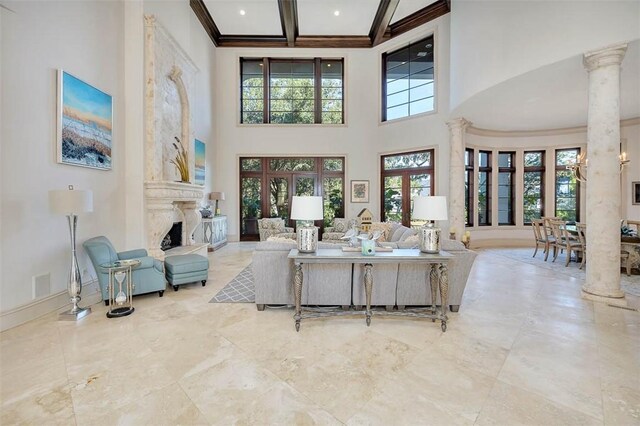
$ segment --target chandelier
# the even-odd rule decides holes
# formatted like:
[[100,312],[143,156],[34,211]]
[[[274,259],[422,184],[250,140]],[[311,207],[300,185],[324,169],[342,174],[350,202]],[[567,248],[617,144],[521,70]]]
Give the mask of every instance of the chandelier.
[[[572,164],[567,165],[567,169],[571,171],[573,175],[578,181],[586,183],[587,179],[587,170],[588,160],[586,157],[586,153],[581,153],[578,157],[576,162]],[[630,160],[627,159],[626,152],[619,155],[619,161],[620,167],[619,172],[621,173]]]

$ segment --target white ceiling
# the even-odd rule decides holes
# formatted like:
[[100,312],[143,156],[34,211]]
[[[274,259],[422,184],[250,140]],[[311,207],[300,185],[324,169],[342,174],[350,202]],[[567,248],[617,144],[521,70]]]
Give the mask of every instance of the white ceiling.
[[[203,0],[206,6],[221,34],[228,35],[283,35],[282,28],[277,0]],[[240,10],[245,10],[245,15],[240,15]]]
[[437,0],[400,0],[391,21],[391,25],[392,24],[419,10],[428,6]]
[[[379,0],[297,0],[297,6],[299,29],[299,35],[368,35],[379,5]],[[340,11],[339,17],[334,15],[334,11]]]
[[[497,130],[537,130],[584,126],[587,122],[588,98],[588,75],[582,63],[582,56],[578,55],[519,76],[492,87],[472,97],[453,112],[457,116],[463,116],[472,121],[475,127]],[[622,65],[620,110],[622,119],[632,118],[640,116],[640,39],[630,43]]]
[[[298,25],[299,35],[319,35],[323,36],[338,35],[368,35],[381,0],[297,0]],[[220,33],[224,35],[264,35],[279,36],[283,35],[277,0],[203,0]],[[437,0],[400,0],[391,21],[393,23],[435,2]],[[338,16],[333,15],[335,11],[341,12]],[[245,14],[241,15],[239,10],[244,10]]]

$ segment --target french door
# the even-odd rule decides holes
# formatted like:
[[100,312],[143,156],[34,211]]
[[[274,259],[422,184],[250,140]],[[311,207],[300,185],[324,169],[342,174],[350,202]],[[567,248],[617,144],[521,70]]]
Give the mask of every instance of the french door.
[[240,158],[240,240],[258,240],[257,218],[277,217],[284,218],[286,226],[295,227],[295,222],[290,219],[292,196],[324,196],[324,220],[316,221],[316,226],[322,227],[332,221],[334,217],[344,217],[344,157],[278,158],[273,157]]
[[412,219],[412,199],[416,196],[427,196],[434,195],[434,159],[433,150],[426,150],[407,153],[386,155],[381,157],[382,183],[381,202],[382,220],[399,222],[408,227],[421,225],[422,223]]

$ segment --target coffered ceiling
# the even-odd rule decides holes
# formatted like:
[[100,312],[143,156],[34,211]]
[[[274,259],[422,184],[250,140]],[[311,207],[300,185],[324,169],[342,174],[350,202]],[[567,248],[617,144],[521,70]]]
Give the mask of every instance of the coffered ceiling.
[[445,14],[450,11],[450,0],[190,0],[191,7],[216,46],[225,47],[352,47],[364,48],[372,47]]

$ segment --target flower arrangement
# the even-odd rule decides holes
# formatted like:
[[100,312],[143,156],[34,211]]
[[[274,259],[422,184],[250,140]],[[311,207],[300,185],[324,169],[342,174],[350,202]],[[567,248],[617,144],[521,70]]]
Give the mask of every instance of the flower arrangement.
[[182,182],[188,182],[190,181],[188,160],[188,156],[179,138],[178,137],[174,137],[177,143],[172,143],[177,152],[175,159],[170,160],[176,167],[180,175]]

